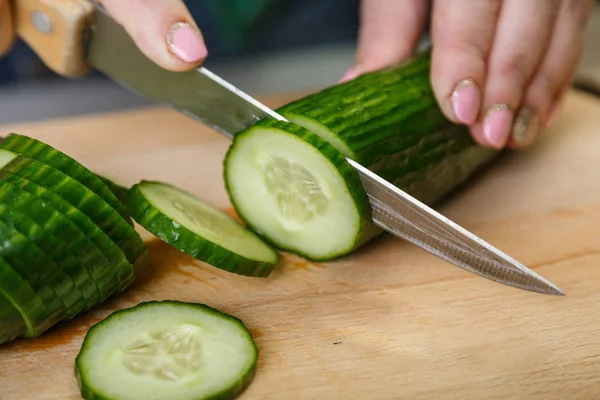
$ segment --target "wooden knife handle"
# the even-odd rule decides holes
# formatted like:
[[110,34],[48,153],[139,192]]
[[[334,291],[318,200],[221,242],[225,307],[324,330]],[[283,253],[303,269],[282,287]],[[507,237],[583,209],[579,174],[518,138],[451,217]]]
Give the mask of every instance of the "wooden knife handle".
[[86,74],[90,68],[85,59],[85,35],[95,8],[89,0],[12,0],[12,9],[16,34],[24,40],[41,59],[48,68],[65,77],[75,78]]

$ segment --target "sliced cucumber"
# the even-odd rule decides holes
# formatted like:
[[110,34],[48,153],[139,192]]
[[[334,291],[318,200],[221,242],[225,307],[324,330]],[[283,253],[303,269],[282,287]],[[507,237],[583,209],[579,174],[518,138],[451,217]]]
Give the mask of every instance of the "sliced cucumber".
[[29,285],[10,265],[0,258],[0,294],[6,297],[19,312],[26,326],[25,331],[21,334],[25,337],[36,337],[50,327],[54,322],[50,317],[50,311],[45,307],[41,298]]
[[0,141],[0,148],[8,150],[42,162],[68,175],[79,182],[84,185],[103,199],[123,217],[127,221],[128,215],[126,208],[100,178],[83,165],[62,152],[47,144],[30,137],[12,133]]
[[115,312],[91,328],[85,338],[75,364],[75,373],[84,399],[152,400],[181,400],[232,399],[244,391],[250,384],[255,374],[258,356],[258,350],[250,332],[241,320],[204,305],[165,300],[142,303],[134,307]]
[[47,316],[41,321],[36,321],[43,325],[46,329],[64,319],[67,313],[67,307],[61,300],[61,295],[66,291],[57,277],[57,270],[51,266],[46,255],[15,229],[0,220],[0,235],[3,239],[0,246],[0,258],[6,261],[28,284],[41,298],[47,311]]
[[[3,167],[4,171],[16,174],[57,194],[86,215],[122,249],[128,261],[132,265],[148,251],[137,231],[129,224],[110,206],[101,198],[82,184],[63,173],[38,161],[22,156],[18,156]],[[123,287],[127,286],[133,278],[133,267],[128,270],[120,269],[115,272],[125,274],[117,276]]]
[[71,252],[86,269],[95,282],[99,297],[99,302],[103,301],[119,289],[119,282],[116,275],[118,270],[125,270],[121,274],[128,274],[131,268],[123,253],[113,241],[91,221],[88,217],[57,194],[18,175],[10,173],[4,170],[0,170],[0,180],[11,184],[27,192],[28,196],[24,196],[23,204],[14,199],[10,200],[11,207],[19,207],[38,223],[42,225],[50,224],[60,235],[62,240],[69,245]]
[[268,276],[279,260],[279,254],[252,232],[224,212],[171,185],[160,182],[143,181],[133,186],[125,200],[132,218],[151,233],[175,248],[195,258],[218,268],[243,275],[261,277]]
[[224,166],[224,176],[228,194],[239,215],[247,225],[281,249],[301,255],[312,260],[332,259],[345,254],[352,250],[368,232],[365,228],[370,220],[370,205],[357,173],[337,150],[317,135],[295,124],[265,119],[236,135],[225,159]]
[[[0,202],[0,218],[9,225],[25,235],[28,239],[48,256],[52,262],[52,266],[58,268],[63,271],[60,275],[61,281],[66,280],[70,280],[73,285],[68,291],[68,296],[66,300],[69,311],[66,317],[69,319],[86,309],[93,306],[97,292],[94,282],[86,271],[64,247],[62,242],[56,238],[61,234],[55,231],[51,225],[43,227],[39,225],[25,214],[14,209],[10,206],[4,203]],[[41,268],[50,268],[50,266],[44,266]]]
[[[106,185],[117,198],[122,202],[123,202],[126,196],[129,191],[129,189],[118,184],[107,178],[100,175],[97,176],[106,184]],[[128,214],[127,216],[129,218],[130,218]]]
[[0,345],[13,340],[25,333],[26,327],[24,320],[19,312],[4,294],[0,290]]

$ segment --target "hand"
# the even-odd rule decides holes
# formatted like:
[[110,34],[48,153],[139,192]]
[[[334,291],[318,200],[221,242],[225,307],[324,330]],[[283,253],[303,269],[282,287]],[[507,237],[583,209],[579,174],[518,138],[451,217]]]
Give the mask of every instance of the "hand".
[[[182,71],[195,68],[203,62],[207,55],[207,49],[199,29],[195,24],[184,3],[180,0],[97,0],[117,22],[121,24],[144,54],[156,63],[166,69],[177,71]],[[13,39],[13,30],[10,19],[9,0],[0,0],[0,56],[8,50]]]
[[570,86],[582,52],[584,28],[593,8],[593,0],[425,0],[406,0],[395,2],[384,0],[362,0],[359,44],[355,64],[341,80],[351,79],[355,76],[399,62],[411,55],[421,35],[431,3],[431,26],[432,52],[431,81],[437,101],[446,116],[454,122],[468,125],[474,139],[483,146],[520,148],[531,144],[540,126],[546,126],[560,104],[561,97]]
[[8,0],[0,0],[0,56],[6,54],[11,47],[14,38],[14,34]]

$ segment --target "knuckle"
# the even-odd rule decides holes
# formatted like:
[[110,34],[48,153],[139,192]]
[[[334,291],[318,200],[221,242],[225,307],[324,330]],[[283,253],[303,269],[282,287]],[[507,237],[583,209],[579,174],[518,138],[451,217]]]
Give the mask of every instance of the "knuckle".
[[500,62],[501,63],[497,69],[499,75],[512,81],[521,86],[525,85],[529,79],[532,73],[532,60],[523,52],[517,53],[505,60]]

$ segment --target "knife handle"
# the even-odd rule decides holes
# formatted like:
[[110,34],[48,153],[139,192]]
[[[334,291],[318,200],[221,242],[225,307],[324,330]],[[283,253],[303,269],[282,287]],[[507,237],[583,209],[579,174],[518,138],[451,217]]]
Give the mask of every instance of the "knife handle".
[[86,63],[85,50],[85,35],[94,10],[93,4],[87,0],[13,0],[12,8],[16,34],[27,43],[49,69],[62,76],[73,78],[85,75],[91,67]]

